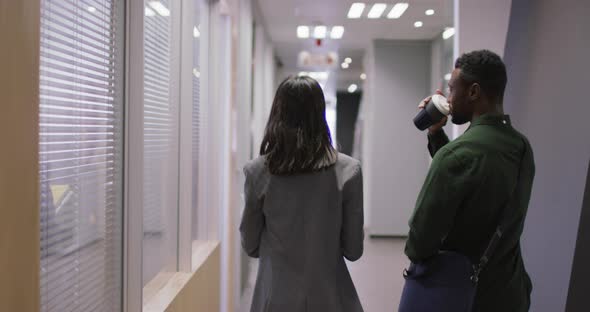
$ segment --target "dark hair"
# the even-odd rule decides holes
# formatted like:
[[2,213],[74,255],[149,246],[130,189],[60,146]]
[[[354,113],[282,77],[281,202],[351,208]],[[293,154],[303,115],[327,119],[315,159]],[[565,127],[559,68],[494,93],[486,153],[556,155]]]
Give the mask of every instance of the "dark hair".
[[291,76],[284,80],[279,86],[276,93],[260,149],[260,154],[266,156],[266,163],[271,173],[278,175],[287,175],[306,172],[316,171],[333,165],[337,157],[337,153],[333,147],[329,129],[325,117],[325,101],[323,92],[318,82],[308,76],[300,77]]
[[507,82],[507,77],[505,65],[500,57],[496,54],[488,50],[478,50],[464,54],[455,61],[455,68],[461,69],[460,77],[467,83],[477,83],[481,86],[482,92],[489,98],[502,100]]

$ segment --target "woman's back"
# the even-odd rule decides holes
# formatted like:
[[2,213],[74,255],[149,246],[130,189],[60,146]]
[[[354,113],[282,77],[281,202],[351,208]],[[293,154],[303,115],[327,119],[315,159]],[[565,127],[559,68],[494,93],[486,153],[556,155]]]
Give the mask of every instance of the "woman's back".
[[362,176],[359,162],[336,151],[333,146],[329,129],[325,117],[326,106],[322,89],[318,82],[307,76],[291,76],[284,80],[277,89],[260,148],[260,157],[245,165],[245,207],[240,228],[243,248],[249,256],[261,258],[251,312],[359,312],[362,308],[343,257],[356,261],[363,253],[363,209]]
[[273,175],[269,171],[264,157],[256,158],[245,167],[246,181],[246,208],[241,226],[243,247],[250,256],[260,257],[260,267],[251,311],[323,311],[363,311],[343,258],[355,261],[362,255],[363,237],[362,175],[359,162],[340,153],[335,164],[319,171],[290,175]]

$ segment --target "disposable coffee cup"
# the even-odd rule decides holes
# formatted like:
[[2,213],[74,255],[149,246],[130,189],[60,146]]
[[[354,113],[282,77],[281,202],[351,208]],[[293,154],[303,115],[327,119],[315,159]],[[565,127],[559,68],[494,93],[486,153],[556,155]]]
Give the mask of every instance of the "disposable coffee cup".
[[437,94],[436,93],[421,111],[416,115],[413,121],[415,125],[418,129],[422,131],[439,122],[446,116],[448,116],[450,112],[450,107],[444,96]]

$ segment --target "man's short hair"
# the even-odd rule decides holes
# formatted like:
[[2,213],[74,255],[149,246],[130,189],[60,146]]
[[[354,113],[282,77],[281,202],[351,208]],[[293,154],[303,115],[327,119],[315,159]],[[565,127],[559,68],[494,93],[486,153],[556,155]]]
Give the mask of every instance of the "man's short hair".
[[503,97],[507,81],[506,67],[501,58],[495,53],[488,50],[476,50],[462,55],[455,61],[455,68],[461,70],[460,77],[468,83],[479,83],[483,92],[488,98],[495,99],[502,99]]

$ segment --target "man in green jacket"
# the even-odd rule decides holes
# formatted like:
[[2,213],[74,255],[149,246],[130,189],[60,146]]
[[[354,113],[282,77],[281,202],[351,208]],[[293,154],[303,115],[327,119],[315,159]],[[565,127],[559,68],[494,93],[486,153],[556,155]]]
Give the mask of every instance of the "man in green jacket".
[[[442,129],[447,119],[431,127],[428,134],[428,147],[433,159],[429,172],[419,195],[413,215],[409,223],[410,229],[405,252],[412,262],[419,263],[433,257],[440,251],[455,251],[467,256],[474,264],[478,263],[502,218],[503,210],[507,209],[507,227],[487,265],[480,274],[473,311],[506,312],[523,312],[529,309],[532,284],[524,266],[521,254],[520,240],[527,211],[535,170],[532,149],[526,138],[511,126],[510,117],[503,114],[503,96],[507,80],[505,65],[499,56],[487,50],[481,50],[462,55],[456,62],[449,84],[450,91],[448,101],[451,107],[452,123],[459,124],[472,123],[462,136],[451,142]],[[424,106],[428,98],[420,106]]]

